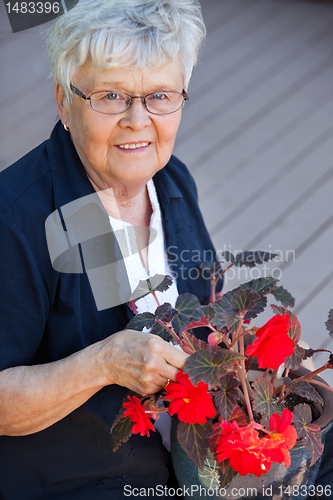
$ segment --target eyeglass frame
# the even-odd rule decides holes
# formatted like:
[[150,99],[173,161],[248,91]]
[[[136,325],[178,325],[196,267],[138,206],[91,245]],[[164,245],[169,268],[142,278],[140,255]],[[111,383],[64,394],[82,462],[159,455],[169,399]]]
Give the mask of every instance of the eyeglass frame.
[[182,93],[175,91],[167,91],[169,92],[176,93],[183,96],[183,100],[181,106],[175,110],[167,113],[156,113],[151,111],[147,108],[146,99],[147,97],[158,92],[153,92],[148,94],[144,96],[132,96],[125,92],[120,92],[118,93],[123,94],[129,97],[129,99],[126,103],[126,107],[123,111],[119,111],[114,113],[107,113],[100,111],[93,107],[92,100],[91,102],[91,97],[95,94],[102,92],[108,93],[109,92],[117,92],[115,91],[98,91],[94,92],[89,96],[87,96],[78,89],[70,82],[70,89],[77,95],[85,100],[89,100],[90,102],[91,108],[98,112],[102,114],[108,115],[112,115],[119,114],[126,112],[132,103],[132,99],[140,99],[146,111],[152,114],[161,116],[171,114],[177,111],[183,107],[185,101],[190,100],[185,90],[183,89]]

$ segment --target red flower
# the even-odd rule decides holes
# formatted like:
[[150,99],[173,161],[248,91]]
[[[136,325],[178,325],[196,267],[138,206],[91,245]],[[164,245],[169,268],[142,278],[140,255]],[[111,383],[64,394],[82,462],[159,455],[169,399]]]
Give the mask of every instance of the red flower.
[[207,418],[211,418],[215,416],[216,412],[211,396],[207,393],[208,385],[200,381],[197,386],[194,386],[189,379],[189,376],[181,371],[176,375],[177,382],[169,383],[166,387],[166,391],[168,396],[171,400],[168,411],[171,416],[177,413],[179,420],[191,424],[200,423],[202,424],[207,422]]
[[288,336],[287,332],[292,325],[289,325],[290,318],[287,314],[281,315],[276,315],[267,322],[263,327],[259,328],[256,334],[257,339],[253,343],[252,345],[247,347],[246,354],[254,357],[258,356],[258,362],[259,368],[265,368],[278,369],[285,359],[293,354],[295,349],[295,345],[292,339]]
[[[257,478],[270,470],[272,461],[282,463],[284,461],[287,467],[288,458],[290,466],[290,459],[284,438],[276,434],[273,438],[271,437],[260,439],[259,434],[250,424],[244,427],[239,427],[235,421],[230,424],[226,421],[221,424],[222,429],[223,429],[216,448],[217,457],[218,461],[229,460],[230,466],[242,476],[249,474],[254,474]],[[288,430],[288,424],[284,431]]]
[[271,457],[274,462],[278,462],[280,463],[284,462],[287,468],[290,464],[290,455],[288,450],[292,449],[297,439],[297,434],[295,428],[291,424],[293,416],[291,411],[285,408],[280,416],[277,412],[270,416],[269,427],[271,432],[270,436],[264,439],[273,440],[277,439],[283,443],[280,447],[272,449]]
[[128,396],[129,402],[124,402],[123,406],[128,409],[124,412],[124,417],[129,416],[132,422],[136,422],[132,429],[132,433],[136,434],[140,433],[141,437],[147,435],[149,438],[149,430],[156,432],[156,430],[147,416],[144,409],[139,400],[136,396],[132,397]]
[[261,441],[258,432],[250,425],[240,428],[236,422],[229,423],[224,421],[221,425],[223,429],[216,448],[218,461],[229,459],[230,466],[242,476],[249,474],[253,474],[258,478],[264,473],[268,472],[271,466],[271,459],[265,456],[261,446]]

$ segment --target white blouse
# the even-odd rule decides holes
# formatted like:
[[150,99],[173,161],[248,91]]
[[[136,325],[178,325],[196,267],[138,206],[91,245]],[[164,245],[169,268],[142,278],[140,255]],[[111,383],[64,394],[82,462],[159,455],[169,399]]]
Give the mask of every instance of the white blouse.
[[[124,256],[124,262],[132,293],[134,292],[140,280],[145,280],[157,274],[172,276],[172,272],[168,261],[164,231],[161,212],[154,183],[152,179],[147,182],[147,187],[152,210],[149,229],[150,233],[148,248],[148,273],[137,249],[136,241],[133,241],[134,237],[134,231],[129,231],[133,226],[129,223],[109,216],[111,225],[116,234],[124,234],[125,238],[117,238],[121,251]],[[174,280],[172,285],[165,292],[155,292],[160,304],[168,302],[174,307],[178,296],[176,281]],[[152,294],[149,294],[144,297],[137,300],[136,304],[139,313],[148,311],[154,313],[158,304]]]

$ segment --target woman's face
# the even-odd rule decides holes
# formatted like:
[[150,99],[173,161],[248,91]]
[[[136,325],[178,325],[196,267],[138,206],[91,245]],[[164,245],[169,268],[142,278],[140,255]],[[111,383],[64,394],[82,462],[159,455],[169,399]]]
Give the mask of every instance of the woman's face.
[[[148,112],[144,107],[140,99],[134,99],[129,107],[124,113],[112,115],[102,114],[92,109],[89,102],[74,94],[70,104],[65,97],[62,87],[56,85],[56,96],[59,115],[63,123],[68,125],[74,145],[89,176],[94,179],[98,178],[112,185],[143,185],[159,170],[163,168],[170,158],[181,117],[181,109],[169,115],[155,115]],[[156,91],[166,90],[183,92],[183,79],[180,61],[177,60],[149,73],[134,69],[117,68],[110,70],[95,69],[90,62],[86,62],[78,71],[72,81],[73,85],[87,96],[96,91],[111,90],[128,93],[133,96],[143,96]],[[131,144],[141,145],[148,144],[131,150],[120,146]]]

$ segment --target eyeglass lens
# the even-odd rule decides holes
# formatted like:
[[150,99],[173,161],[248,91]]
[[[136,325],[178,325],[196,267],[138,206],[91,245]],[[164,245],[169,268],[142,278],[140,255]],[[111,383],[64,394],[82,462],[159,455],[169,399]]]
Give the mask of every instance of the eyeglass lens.
[[[130,95],[124,93],[114,92],[96,92],[91,95],[91,106],[97,111],[108,114],[114,114],[124,112],[128,107],[131,97]],[[156,114],[168,114],[176,111],[182,107],[184,99],[183,94],[177,92],[173,92],[157,92],[150,94],[145,97],[145,101],[147,110]]]

